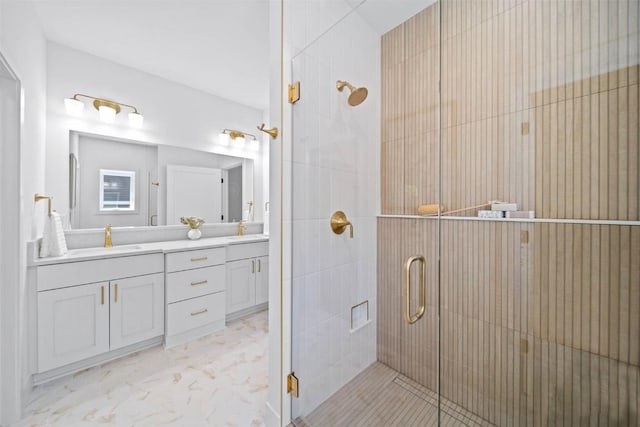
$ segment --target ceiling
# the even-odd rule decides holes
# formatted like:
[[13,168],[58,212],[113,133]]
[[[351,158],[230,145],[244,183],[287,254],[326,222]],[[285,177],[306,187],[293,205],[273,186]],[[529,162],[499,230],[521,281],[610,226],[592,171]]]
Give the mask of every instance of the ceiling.
[[64,45],[228,99],[260,109],[266,109],[268,102],[268,73],[269,61],[268,14],[269,0],[49,0],[34,2],[46,39]]
[[[47,40],[64,45],[228,99],[260,109],[266,109],[268,105],[269,29],[268,20],[270,0],[49,0],[33,2]],[[358,13],[381,35],[437,0],[295,0],[306,1],[345,2]]]

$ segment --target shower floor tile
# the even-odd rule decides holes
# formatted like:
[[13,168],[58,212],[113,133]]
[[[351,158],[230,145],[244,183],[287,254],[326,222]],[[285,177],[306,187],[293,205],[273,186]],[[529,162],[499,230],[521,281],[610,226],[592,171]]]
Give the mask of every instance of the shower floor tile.
[[[437,394],[381,363],[376,362],[360,374],[307,416],[296,420],[295,426],[302,427],[345,426],[353,427],[376,426],[437,426]],[[441,426],[490,426],[493,425],[444,398],[441,402]]]

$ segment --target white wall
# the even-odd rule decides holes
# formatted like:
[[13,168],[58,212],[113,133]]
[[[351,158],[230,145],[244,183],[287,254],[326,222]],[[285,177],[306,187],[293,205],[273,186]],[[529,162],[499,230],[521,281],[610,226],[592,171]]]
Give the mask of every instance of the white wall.
[[[95,56],[53,43],[47,43],[47,128],[46,191],[55,196],[55,208],[64,213],[68,204],[68,173],[69,131],[73,130],[164,145],[170,145],[255,159],[261,162],[261,152],[248,151],[216,146],[217,136],[224,128],[231,128],[257,134],[256,126],[261,123],[263,115],[262,111],[211,95]],[[77,92],[135,105],[145,118],[143,130],[136,130],[129,127],[126,114],[119,114],[114,125],[99,122],[97,112],[89,102],[85,102],[85,110],[82,118],[73,118],[66,114],[63,100]],[[256,181],[256,187],[261,199],[262,179]]]
[[[19,270],[19,277],[17,281],[5,282],[5,277],[2,278],[3,293],[0,310],[4,319],[11,318],[9,334],[3,334],[0,338],[3,347],[2,374],[0,381],[3,390],[2,403],[0,410],[0,424],[6,423],[19,417],[22,395],[27,389],[28,383],[19,384],[20,378],[27,380],[28,363],[22,363],[27,353],[26,318],[28,300],[26,286],[26,242],[36,236],[40,229],[36,226],[44,217],[45,203],[40,203],[37,207],[33,199],[34,192],[44,192],[45,139],[46,59],[46,45],[31,3],[0,0],[0,51],[21,82],[23,103],[20,146],[20,199],[15,201],[19,208],[20,224],[12,224],[19,227],[19,254],[15,260]],[[1,185],[17,186],[16,181],[4,181]],[[2,239],[14,237],[2,235]],[[19,165],[15,164],[16,176]]]

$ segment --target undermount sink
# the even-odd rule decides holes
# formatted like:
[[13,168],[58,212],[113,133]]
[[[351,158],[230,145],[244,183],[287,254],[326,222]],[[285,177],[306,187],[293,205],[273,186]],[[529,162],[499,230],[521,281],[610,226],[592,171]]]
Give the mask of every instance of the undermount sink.
[[139,245],[119,245],[121,246],[103,247],[82,248],[78,249],[70,250],[68,254],[83,255],[97,255],[115,253],[131,251],[143,249],[143,246]]
[[230,240],[237,241],[251,240],[262,239],[268,237],[262,234],[248,234],[250,235],[234,236],[230,236],[226,237]]

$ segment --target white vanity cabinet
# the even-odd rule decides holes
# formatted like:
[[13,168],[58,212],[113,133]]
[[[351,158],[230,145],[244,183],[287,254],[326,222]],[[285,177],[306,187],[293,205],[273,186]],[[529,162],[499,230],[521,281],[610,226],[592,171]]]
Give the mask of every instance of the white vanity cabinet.
[[167,307],[165,339],[165,347],[170,347],[187,342],[223,328],[225,324],[225,290],[226,286],[225,247],[213,248],[167,253],[165,258],[166,272],[166,285]]
[[38,373],[45,372],[130,346],[162,335],[164,330],[164,283],[162,254],[142,255],[57,264],[37,267],[37,315]]
[[114,350],[157,336],[163,335],[164,331],[164,278],[162,273],[154,274],[117,280],[110,283],[110,349]]
[[40,292],[38,294],[38,371],[42,372],[104,353],[109,351],[109,307],[108,302],[109,282],[102,282]]
[[226,301],[228,314],[238,313],[243,314],[257,309],[261,309],[268,299],[268,242],[231,244],[227,248],[227,292]]

